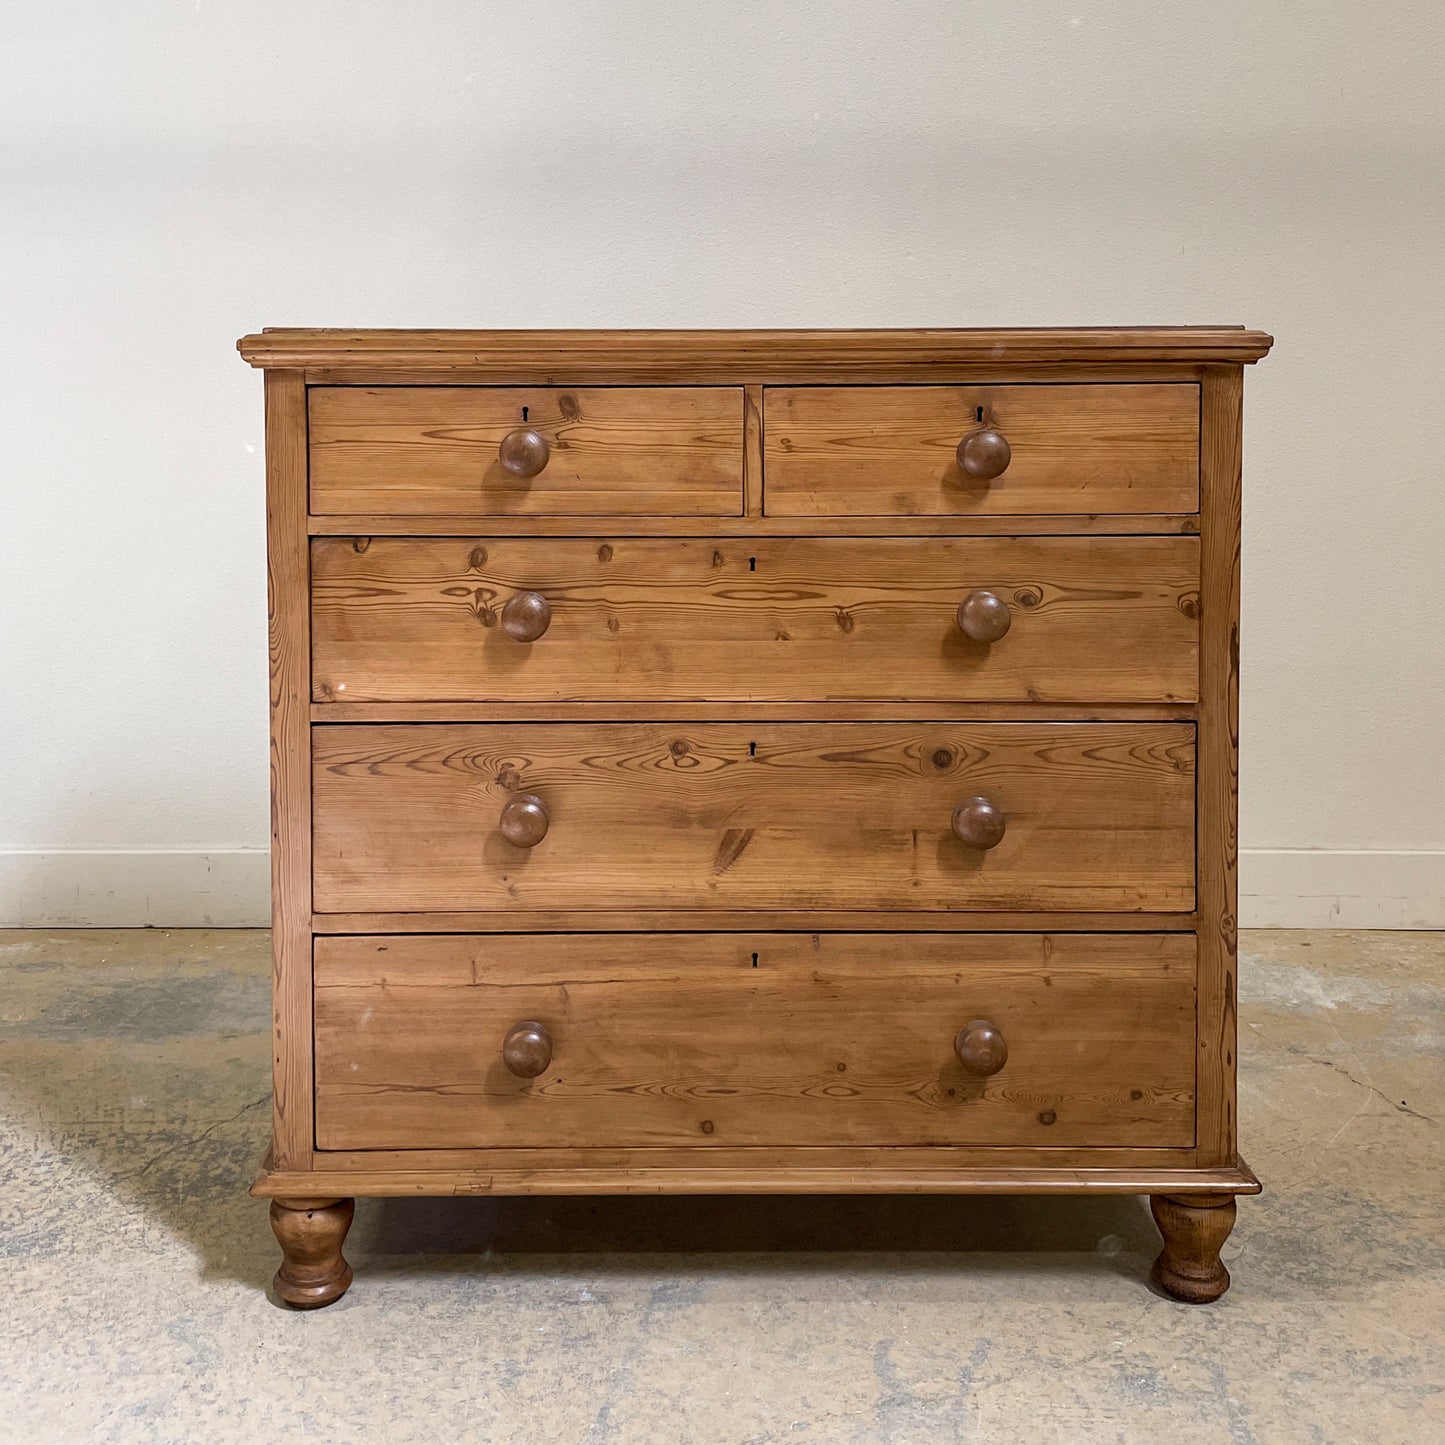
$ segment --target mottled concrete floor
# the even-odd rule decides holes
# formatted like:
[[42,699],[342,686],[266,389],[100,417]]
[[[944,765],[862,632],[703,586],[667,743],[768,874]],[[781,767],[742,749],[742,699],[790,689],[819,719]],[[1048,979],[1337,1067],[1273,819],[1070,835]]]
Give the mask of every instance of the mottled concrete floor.
[[1142,1200],[881,1199],[362,1201],[347,1247],[358,1281],[340,1304],[312,1315],[286,1312],[265,1292],[277,1260],[263,1205],[244,1194],[268,1132],[266,935],[222,932],[0,933],[0,1440],[51,1441],[928,1442],[963,1440],[1213,1442],[1445,1441],[1445,1229],[1442,1225],[1445,935],[1256,933],[1245,940],[1241,1107],[1246,1154],[1269,1192],[1244,1204],[1226,1255],[1236,1286],[1218,1306],[1191,1309],[1156,1295],[1145,1282],[1157,1241]]

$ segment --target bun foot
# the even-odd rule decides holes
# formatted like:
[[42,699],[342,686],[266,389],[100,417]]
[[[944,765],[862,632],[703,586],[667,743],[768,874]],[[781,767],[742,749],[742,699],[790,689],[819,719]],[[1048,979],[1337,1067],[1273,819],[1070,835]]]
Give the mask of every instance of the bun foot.
[[1221,1297],[1230,1286],[1230,1275],[1220,1259],[1220,1251],[1235,1224],[1236,1203],[1233,1195],[1216,1194],[1180,1196],[1153,1195],[1150,1200],[1152,1213],[1163,1239],[1163,1249],[1153,1265],[1151,1278],[1169,1296],[1188,1303],[1209,1303]]
[[283,1252],[283,1263],[274,1278],[274,1291],[286,1304],[299,1309],[314,1309],[333,1303],[345,1293],[352,1281],[352,1271],[342,1254],[342,1244],[354,1217],[355,1200],[351,1198],[335,1199],[273,1199],[270,1208],[271,1225]]

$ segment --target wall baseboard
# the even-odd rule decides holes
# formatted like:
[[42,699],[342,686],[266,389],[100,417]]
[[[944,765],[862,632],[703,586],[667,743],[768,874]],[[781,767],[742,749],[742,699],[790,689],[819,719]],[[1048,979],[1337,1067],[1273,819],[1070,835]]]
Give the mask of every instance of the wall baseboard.
[[[0,927],[263,927],[269,924],[269,853],[263,849],[208,850],[0,851]],[[1244,851],[1241,858],[1240,924],[1248,928],[1445,929],[1445,851],[1349,851],[1268,849]]]
[[266,848],[204,851],[142,850],[0,851],[0,927],[269,927],[270,862]]
[[1242,851],[1240,862],[1240,927],[1254,928],[1445,929],[1445,851],[1365,851],[1264,849]]

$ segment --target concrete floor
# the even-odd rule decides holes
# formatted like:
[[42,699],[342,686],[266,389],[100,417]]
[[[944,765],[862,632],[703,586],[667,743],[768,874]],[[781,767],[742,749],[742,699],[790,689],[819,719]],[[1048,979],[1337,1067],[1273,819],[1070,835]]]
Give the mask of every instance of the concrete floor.
[[1191,1309],[1154,1294],[1145,1282],[1157,1239],[1142,1200],[897,1199],[362,1201],[347,1247],[358,1281],[339,1305],[311,1315],[284,1311],[265,1292],[277,1259],[263,1204],[245,1196],[268,1129],[267,938],[261,932],[0,933],[0,1440],[47,1441],[775,1442],[1122,1441],[1445,1442],[1445,1157],[1440,1120],[1445,1108],[1445,935],[1265,933],[1245,938],[1241,1105],[1245,1152],[1268,1192],[1244,1203],[1226,1254],[1236,1285],[1218,1306]]

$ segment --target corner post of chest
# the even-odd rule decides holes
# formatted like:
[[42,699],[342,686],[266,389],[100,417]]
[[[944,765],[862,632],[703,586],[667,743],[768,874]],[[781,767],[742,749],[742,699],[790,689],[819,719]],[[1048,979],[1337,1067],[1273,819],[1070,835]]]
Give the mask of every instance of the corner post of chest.
[[1242,369],[1237,363],[1201,367],[1200,506],[1201,552],[1201,643],[1197,754],[1198,966],[1197,989],[1197,1161],[1203,1168],[1233,1165],[1236,1155],[1237,931],[1239,679]]
[[313,1145],[311,866],[310,662],[307,400],[304,372],[274,368],[265,372],[266,492],[270,685],[271,882],[273,979],[273,1141],[270,1159],[275,1168],[295,1171],[311,1168]]

